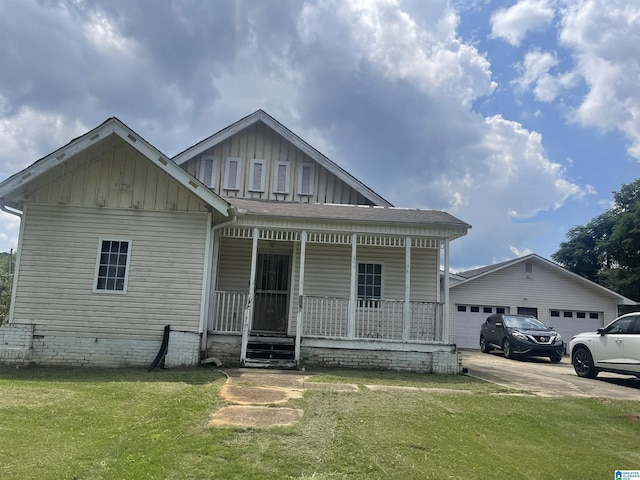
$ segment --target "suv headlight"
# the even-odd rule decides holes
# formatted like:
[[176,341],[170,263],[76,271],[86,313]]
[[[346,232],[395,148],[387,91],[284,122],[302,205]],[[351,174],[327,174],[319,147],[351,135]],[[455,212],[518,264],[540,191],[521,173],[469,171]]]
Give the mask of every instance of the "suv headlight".
[[561,335],[557,334],[559,335],[556,335],[554,343],[561,343],[563,340],[561,336]]
[[513,331],[512,334],[513,337],[520,340],[528,340],[528,337],[522,333],[517,331]]

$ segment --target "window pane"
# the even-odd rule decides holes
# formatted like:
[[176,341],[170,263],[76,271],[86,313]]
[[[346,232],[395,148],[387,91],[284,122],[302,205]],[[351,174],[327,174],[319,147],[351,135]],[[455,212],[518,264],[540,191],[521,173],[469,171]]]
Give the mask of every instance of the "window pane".
[[124,290],[125,281],[127,272],[128,248],[130,242],[122,241],[112,241],[104,240],[101,245],[98,257],[98,265],[96,283],[96,289],[101,290]]

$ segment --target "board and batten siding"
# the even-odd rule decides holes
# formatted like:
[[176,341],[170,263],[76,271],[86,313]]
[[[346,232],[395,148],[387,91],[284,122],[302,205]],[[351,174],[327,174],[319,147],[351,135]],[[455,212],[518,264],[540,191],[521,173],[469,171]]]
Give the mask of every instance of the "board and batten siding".
[[526,273],[524,261],[505,268],[472,281],[460,285],[450,290],[450,335],[453,340],[453,323],[458,305],[495,306],[509,307],[510,313],[517,313],[517,307],[538,308],[538,318],[546,324],[554,326],[563,318],[550,317],[550,310],[590,312],[601,313],[605,324],[617,316],[617,301],[615,297],[598,288],[540,262],[533,262],[533,273]]
[[[201,164],[204,158],[214,158],[212,189],[221,196],[255,199],[318,203],[363,204],[370,205],[373,203],[351,187],[262,122],[258,122],[216,145],[184,163],[182,167],[205,183],[203,178],[200,178]],[[240,159],[240,181],[237,190],[224,188],[226,158]],[[276,173],[276,162],[287,162],[289,171],[288,193],[278,193],[274,191],[274,177]],[[264,160],[264,192],[251,191],[251,160]],[[313,168],[311,191],[309,195],[298,190],[298,178],[301,165],[312,164]]]
[[27,203],[72,205],[77,206],[100,206],[105,208],[165,211],[186,211],[207,212],[208,208],[202,200],[178,183],[121,138],[112,134],[86,149],[62,162],[46,174],[29,184],[27,192]]
[[[208,218],[207,213],[163,212],[37,205],[26,206],[23,218],[23,239],[13,322],[35,324],[34,335],[61,335],[109,338],[136,339],[162,338],[164,325],[171,325],[172,329],[198,333],[199,327],[205,246]],[[100,239],[131,240],[131,252],[127,293],[94,293],[95,271]]]

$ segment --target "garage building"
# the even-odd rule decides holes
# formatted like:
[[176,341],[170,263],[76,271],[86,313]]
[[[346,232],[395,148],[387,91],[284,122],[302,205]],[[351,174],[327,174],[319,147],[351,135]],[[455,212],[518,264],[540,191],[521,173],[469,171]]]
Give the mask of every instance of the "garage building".
[[586,331],[593,331],[607,324],[617,317],[619,305],[637,305],[634,301],[569,271],[535,253],[517,259],[455,274],[450,276],[450,323],[456,344],[460,348],[478,348],[480,326],[488,316],[494,313],[531,314],[559,332],[567,344],[573,335]]

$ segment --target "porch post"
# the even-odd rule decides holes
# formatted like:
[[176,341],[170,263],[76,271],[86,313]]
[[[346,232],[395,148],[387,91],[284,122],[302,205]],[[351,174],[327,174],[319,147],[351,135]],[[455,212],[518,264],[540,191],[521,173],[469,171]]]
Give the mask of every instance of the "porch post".
[[242,334],[241,353],[241,365],[243,365],[246,359],[246,355],[248,340],[250,326],[253,320],[254,303],[255,297],[255,280],[257,265],[257,250],[259,234],[259,230],[256,226],[253,230],[252,259],[249,288],[248,303],[248,307],[245,311]]
[[299,283],[298,287],[299,299],[296,327],[295,350],[295,359],[296,365],[300,366],[301,356],[300,352],[301,348],[301,339],[304,326],[303,323],[303,313],[304,303],[303,299],[304,291],[304,284],[305,266],[306,250],[307,232],[302,230],[300,239],[301,241],[301,247],[299,267]]
[[352,234],[351,241],[352,246],[351,263],[351,275],[350,296],[348,320],[347,333],[347,337],[351,339],[355,338],[356,309],[357,287],[357,234]]
[[410,305],[411,291],[411,237],[405,237],[405,295],[403,313],[403,324],[402,337],[403,341],[409,341],[411,328],[410,322],[411,318],[411,303]]
[[450,249],[450,241],[448,238],[444,240],[444,279],[443,277],[444,286],[443,317],[443,324],[442,341],[448,343],[449,331],[449,287]]

